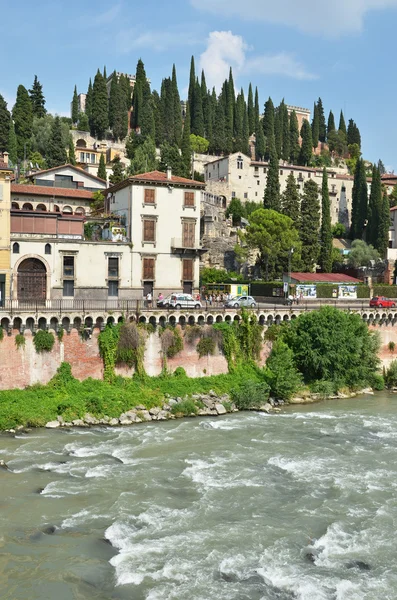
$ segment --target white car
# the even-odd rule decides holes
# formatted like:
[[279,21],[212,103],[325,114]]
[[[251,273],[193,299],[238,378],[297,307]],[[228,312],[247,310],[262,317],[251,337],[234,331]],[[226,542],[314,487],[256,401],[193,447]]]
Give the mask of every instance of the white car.
[[179,293],[181,294],[172,294],[169,303],[169,307],[177,309],[184,308],[192,308],[199,309],[203,307],[200,301],[195,299],[189,294],[185,294]]
[[257,307],[257,303],[253,297],[251,296],[239,296],[234,298],[233,298],[227,302],[226,302],[225,306],[229,308],[237,308],[246,307],[255,308]]

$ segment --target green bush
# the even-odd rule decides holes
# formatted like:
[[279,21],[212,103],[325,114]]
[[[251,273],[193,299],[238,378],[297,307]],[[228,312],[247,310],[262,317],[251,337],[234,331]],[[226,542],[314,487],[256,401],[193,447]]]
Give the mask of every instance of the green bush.
[[231,397],[236,406],[240,410],[247,410],[255,407],[259,407],[268,401],[270,389],[266,382],[258,382],[248,379],[238,387],[231,390]]
[[357,298],[362,299],[369,299],[371,295],[371,291],[369,287],[370,286],[362,285],[358,285],[357,288]]
[[373,389],[377,391],[381,391],[385,389],[385,381],[384,377],[380,374],[378,373],[374,373],[370,381],[370,384]]
[[270,391],[276,398],[286,400],[290,399],[302,385],[302,377],[295,366],[292,350],[282,341],[278,340],[274,344],[270,355],[266,363],[267,369],[265,373],[266,380],[270,387]]
[[176,356],[183,348],[183,341],[182,337],[178,328],[174,328],[170,326],[167,327],[160,333],[162,345],[162,349],[167,358],[172,358]]
[[177,367],[174,372],[173,375],[174,377],[181,378],[187,378],[187,375],[185,369],[182,367]]
[[57,388],[63,388],[69,384],[77,381],[72,374],[71,367],[70,363],[66,362],[62,362],[58,368],[56,373],[50,381],[48,385]]
[[210,355],[214,355],[215,351],[216,345],[215,339],[212,337],[204,337],[199,340],[199,341],[196,347],[197,352],[200,358]]
[[57,337],[60,343],[61,342],[62,342],[64,335],[65,331],[63,327],[58,328]]
[[373,295],[376,296],[383,296],[395,299],[397,298],[397,286],[393,285],[375,285],[373,288]]
[[[329,299],[333,298],[337,299],[338,297],[338,286],[334,284],[335,285],[325,284],[317,284],[316,286],[316,290],[317,298],[320,298]],[[335,289],[336,291],[336,295],[333,295],[334,291]]]
[[321,380],[323,381],[315,381],[310,387],[311,392],[320,396],[320,398],[325,399],[337,393],[337,389],[335,386],[335,382],[331,381]]
[[54,336],[51,332],[44,330],[38,330],[34,336],[33,341],[35,346],[36,352],[40,353],[43,352],[50,352],[54,346],[55,340]]
[[395,387],[397,387],[397,360],[393,360],[390,364],[384,375],[384,380],[386,385],[388,389]]
[[15,336],[15,343],[17,348],[24,347],[25,345],[26,340],[24,335],[20,333]]
[[174,414],[182,414],[186,416],[190,416],[192,414],[197,414],[198,412],[198,408],[195,403],[192,399],[187,399],[177,404],[173,405],[171,411]]

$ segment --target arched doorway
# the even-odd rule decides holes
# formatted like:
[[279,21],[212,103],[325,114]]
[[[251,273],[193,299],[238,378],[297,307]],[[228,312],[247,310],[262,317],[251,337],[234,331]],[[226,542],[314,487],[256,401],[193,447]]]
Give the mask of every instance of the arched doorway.
[[18,300],[23,301],[45,301],[46,297],[46,268],[42,261],[36,258],[28,258],[19,263],[17,275],[17,288]]

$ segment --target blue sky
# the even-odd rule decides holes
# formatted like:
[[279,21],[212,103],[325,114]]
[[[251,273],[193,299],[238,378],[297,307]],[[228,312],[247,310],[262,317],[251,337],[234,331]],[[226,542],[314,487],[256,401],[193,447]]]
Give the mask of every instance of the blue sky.
[[204,66],[208,83],[219,87],[231,64],[234,70],[236,87],[247,89],[250,81],[259,88],[261,106],[270,94],[276,104],[284,97],[287,103],[312,108],[314,100],[321,96],[327,114],[331,107],[337,119],[342,107],[346,120],[353,117],[362,132],[364,158],[374,161],[381,157],[386,166],[397,171],[397,156],[394,148],[397,137],[395,55],[395,33],[397,25],[397,0],[249,0],[117,0],[113,3],[98,0],[94,3],[48,0],[18,0],[18,12],[10,1],[2,8],[3,22],[2,40],[3,56],[0,83],[0,92],[12,107],[18,83],[30,88],[35,73],[43,85],[49,111],[67,115],[74,85],[82,92],[86,91],[89,77],[106,64],[108,74],[114,70],[134,73],[138,58],[142,58],[154,89],[159,89],[162,78],[170,75],[173,61],[176,65],[181,96],[186,94],[191,54],[195,56],[197,69]]

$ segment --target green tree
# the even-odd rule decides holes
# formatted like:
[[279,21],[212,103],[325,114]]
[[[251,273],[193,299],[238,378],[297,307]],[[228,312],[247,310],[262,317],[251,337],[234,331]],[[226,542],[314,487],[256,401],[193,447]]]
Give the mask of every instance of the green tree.
[[38,80],[37,75],[34,75],[34,81],[32,87],[29,91],[29,93],[32,105],[33,115],[39,118],[44,117],[46,113],[45,104],[46,103],[42,88],[42,84]]
[[389,244],[389,232],[391,224],[390,211],[390,205],[386,190],[384,190],[382,194],[382,202],[380,208],[380,213],[379,218],[377,239],[376,243],[376,247],[380,254],[382,258],[387,258],[387,251]]
[[346,134],[341,130],[335,131],[335,130],[328,133],[328,140],[329,150],[335,153],[339,156],[343,156],[347,151],[346,138]]
[[123,164],[119,156],[117,156],[113,159],[112,164],[112,173],[109,178],[109,180],[110,184],[114,185],[121,182],[125,179],[124,169]]
[[29,161],[35,166],[37,165],[39,169],[45,169],[47,168],[47,164],[45,160],[41,154],[36,151],[31,153],[29,157]]
[[269,97],[265,104],[264,110],[264,114],[262,122],[263,130],[265,138],[266,147],[265,154],[265,159],[269,161],[273,142],[274,144],[275,126],[274,128],[275,114],[274,107],[272,99]]
[[280,212],[281,211],[280,194],[279,171],[279,163],[275,147],[273,142],[273,146],[270,151],[270,159],[264,196],[264,208]]
[[10,123],[11,117],[9,112],[7,108],[7,104],[3,97],[0,94],[0,152],[8,151],[9,143],[9,137]]
[[291,164],[297,164],[299,160],[300,151],[299,136],[299,128],[297,116],[295,112],[296,111],[292,111],[290,115],[290,160]]
[[92,114],[93,92],[93,88],[91,78],[90,78],[86,96],[85,109],[85,114],[87,115],[89,126],[89,130],[93,135],[92,120]]
[[11,164],[15,166],[17,163],[18,156],[17,153],[17,140],[15,132],[13,120],[10,117],[9,127],[8,144],[9,160]]
[[75,149],[74,144],[73,138],[70,134],[69,139],[68,158],[68,160],[69,164],[76,165]]
[[76,125],[78,121],[79,115],[79,107],[77,90],[77,86],[75,84],[74,91],[72,100],[71,115],[73,125]]
[[173,175],[180,176],[184,177],[185,171],[185,166],[183,162],[178,148],[175,144],[173,145],[169,144],[168,142],[164,142],[160,147],[161,159],[159,169],[164,172],[167,170],[167,167],[171,167]]
[[232,222],[234,226],[240,225],[242,218],[246,216],[245,208],[242,203],[240,199],[236,198],[232,198],[230,203],[226,210],[225,214],[226,218],[232,217]]
[[[124,93],[123,89],[114,74],[112,78],[111,87],[111,98],[109,98],[109,119],[111,114],[110,107],[110,99],[112,99],[112,112],[113,110],[111,127],[113,130],[113,136],[118,140],[122,140],[127,136],[128,130],[128,111],[126,105]],[[113,86],[113,93],[112,91]]]
[[206,154],[208,151],[209,146],[209,142],[207,139],[191,134],[190,137],[190,143],[191,149],[195,152],[199,154]]
[[319,126],[319,141],[321,142],[325,142],[326,140],[326,133],[327,133],[325,117],[323,105],[321,98],[319,98],[317,103],[317,107]]
[[300,231],[300,239],[302,243],[302,258],[303,270],[307,272],[313,272],[315,268],[318,258],[320,249],[319,244],[320,208],[318,196],[318,185],[311,179],[304,183],[304,191],[301,202]]
[[115,119],[115,115],[118,110],[120,110],[120,94],[118,78],[115,70],[112,75],[108,104],[108,118],[109,126],[112,130],[114,125]]
[[192,137],[193,137],[190,133],[190,111],[189,104],[187,104],[186,113],[182,138],[181,148],[181,152],[184,169],[184,177],[191,177],[192,161]]
[[180,98],[177,81],[176,68],[174,63],[172,73],[172,84],[173,106],[174,135],[174,142],[179,146],[181,143],[183,126],[182,117]]
[[274,125],[274,135],[276,152],[279,159],[281,158],[282,148],[282,133],[283,135],[282,119],[283,115],[281,113],[280,106],[275,108]]
[[368,326],[364,323],[360,315],[339,310],[330,306],[326,306],[317,311],[302,314],[285,329],[282,339],[292,349],[295,364],[307,383],[318,381],[330,381],[340,388],[344,385],[361,387],[370,382],[378,367],[379,361],[377,354],[379,347],[378,336],[369,330]]
[[216,107],[215,125],[213,133],[213,150],[217,155],[221,154],[225,152],[225,119],[224,108],[221,101],[219,100]]
[[357,161],[354,175],[354,179],[352,195],[352,205],[351,222],[350,235],[351,239],[361,239],[363,236],[364,229],[367,218],[368,210],[368,201],[367,188],[366,173],[364,161],[361,159]]
[[192,130],[193,122],[193,116],[195,113],[195,107],[194,107],[196,87],[196,82],[195,65],[194,56],[191,57],[190,74],[189,80],[188,97],[188,102],[190,110],[190,130]]
[[86,113],[85,113],[80,112],[78,117],[77,128],[80,131],[84,131],[89,132],[90,130],[88,117]]
[[378,242],[379,224],[381,219],[382,207],[382,194],[381,177],[378,168],[374,164],[372,172],[371,190],[368,205],[368,225],[366,231],[366,241],[374,246],[379,251]]
[[204,122],[202,102],[201,93],[201,87],[197,78],[194,100],[194,113],[192,116],[192,123],[191,132],[196,135],[203,137],[204,135]]
[[346,228],[344,224],[340,223],[337,223],[332,226],[332,234],[334,238],[344,238],[346,235]]
[[382,160],[380,159],[379,158],[378,164],[378,168],[381,175],[381,176],[385,174],[386,174],[386,169]]
[[357,145],[360,150],[361,146],[361,136],[358,128],[356,124],[353,120],[354,119],[350,119],[348,124],[347,135],[347,144],[350,145],[357,144]]
[[328,140],[328,135],[336,129],[335,125],[335,121],[334,116],[332,110],[330,110],[328,119],[327,130],[327,138]]
[[285,190],[282,195],[281,206],[282,204],[282,213],[292,219],[292,220],[295,225],[295,227],[299,227],[300,209],[300,198],[298,190],[297,185],[293,172],[291,172],[288,176]]
[[281,157],[283,160],[288,162],[290,158],[290,128],[289,115],[287,107],[283,99],[280,107],[282,118],[282,146]]
[[347,261],[348,266],[355,268],[363,266],[369,266],[371,261],[375,261],[379,260],[380,256],[377,250],[371,245],[369,245],[364,241],[360,239],[357,239],[352,242],[351,249],[348,256]]
[[308,120],[304,119],[302,124],[301,133],[302,142],[300,150],[299,159],[299,165],[307,166],[310,162],[312,155],[313,144],[312,139],[312,134],[310,124]]
[[108,125],[108,97],[107,93],[106,82],[103,76],[98,69],[97,73],[94,80],[92,95],[92,115],[91,120],[92,130],[95,136],[100,140],[104,138]]
[[318,108],[317,103],[314,103],[313,115],[312,126],[311,124],[312,136],[312,140],[313,148],[316,149],[318,145],[319,141],[319,119]]
[[130,174],[135,175],[153,171],[157,169],[158,165],[156,154],[156,147],[154,142],[149,136],[136,150],[130,164]]
[[345,135],[346,137],[347,133],[346,124],[342,110],[341,109],[340,116],[339,125],[338,130],[342,131]]
[[269,357],[266,362],[266,366],[265,377],[271,391],[271,395],[279,399],[288,400],[293,396],[302,385],[302,377],[295,365],[293,352],[286,343],[280,339],[273,342],[272,350]]
[[52,124],[51,131],[51,135],[48,148],[46,155],[47,163],[50,168],[57,166],[63,165],[67,163],[67,155],[65,147],[65,143],[64,139],[62,135],[62,129],[61,122],[59,116],[56,116]]
[[241,241],[251,250],[257,250],[259,254],[259,263],[264,270],[265,278],[268,281],[270,275],[281,275],[282,271],[286,269],[291,248],[295,248],[292,257],[292,268],[299,263],[301,254],[301,245],[298,234],[291,219],[281,213],[271,210],[260,208],[252,213],[249,217],[249,224],[246,229],[245,233],[241,233]]
[[17,152],[18,158],[22,159],[28,156],[30,151],[30,139],[32,134],[33,114],[32,104],[27,89],[22,85],[18,85],[16,102],[13,108],[12,114],[17,142]]
[[248,102],[247,107],[248,115],[249,135],[253,134],[255,130],[255,113],[253,95],[252,85],[250,82],[249,86],[248,97]]
[[333,242],[331,226],[330,204],[328,184],[328,177],[326,169],[323,169],[322,190],[321,215],[320,244],[319,264],[322,271],[326,273],[330,273],[332,269],[332,256]]
[[100,156],[98,171],[97,172],[97,176],[105,181],[107,181],[107,174],[106,167],[105,156],[102,152]]

